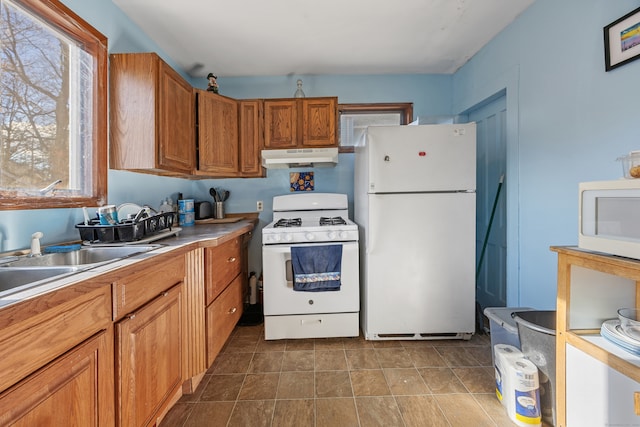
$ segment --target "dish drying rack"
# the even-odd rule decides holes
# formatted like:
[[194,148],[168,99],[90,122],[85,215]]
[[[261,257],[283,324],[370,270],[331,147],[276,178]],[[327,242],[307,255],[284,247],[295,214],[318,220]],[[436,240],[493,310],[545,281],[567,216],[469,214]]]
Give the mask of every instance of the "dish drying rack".
[[79,231],[81,239],[84,244],[96,244],[125,243],[156,240],[176,233],[182,229],[172,226],[175,222],[175,213],[169,212],[167,213],[161,213],[137,220],[128,220],[122,223],[111,225],[100,224],[99,219],[91,219],[88,224],[81,223],[75,226]]

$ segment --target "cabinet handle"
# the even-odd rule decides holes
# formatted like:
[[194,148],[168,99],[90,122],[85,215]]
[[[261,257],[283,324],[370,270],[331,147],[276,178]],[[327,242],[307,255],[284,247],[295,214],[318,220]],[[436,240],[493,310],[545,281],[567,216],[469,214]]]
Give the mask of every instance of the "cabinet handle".
[[236,258],[234,257],[230,257],[229,259],[228,257],[228,262],[231,263],[236,261]]
[[130,319],[134,319],[136,316],[136,314],[134,313],[132,313],[128,315],[127,318]]
[[228,314],[232,314],[236,312],[238,310],[236,309],[238,308],[235,307],[231,308],[228,312]]
[[165,297],[169,295],[169,292],[165,291],[161,293],[161,296]]

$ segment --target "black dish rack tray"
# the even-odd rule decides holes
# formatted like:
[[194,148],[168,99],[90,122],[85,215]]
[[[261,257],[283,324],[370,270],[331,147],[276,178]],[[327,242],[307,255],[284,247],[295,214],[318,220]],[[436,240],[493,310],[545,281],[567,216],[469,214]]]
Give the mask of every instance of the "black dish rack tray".
[[83,223],[76,225],[82,241],[87,241],[93,243],[109,243],[130,242],[140,240],[167,229],[171,230],[175,220],[175,214],[170,212],[155,215],[133,222],[124,223],[112,225],[104,225],[99,223],[99,220],[93,218],[87,226]]

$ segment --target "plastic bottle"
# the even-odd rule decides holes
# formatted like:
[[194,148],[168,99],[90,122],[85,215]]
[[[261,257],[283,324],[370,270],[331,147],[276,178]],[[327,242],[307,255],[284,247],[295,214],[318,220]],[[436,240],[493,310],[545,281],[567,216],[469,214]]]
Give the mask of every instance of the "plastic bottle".
[[159,208],[159,212],[162,213],[173,212],[173,207],[169,205],[167,199],[163,199],[165,200],[162,200],[160,205]]

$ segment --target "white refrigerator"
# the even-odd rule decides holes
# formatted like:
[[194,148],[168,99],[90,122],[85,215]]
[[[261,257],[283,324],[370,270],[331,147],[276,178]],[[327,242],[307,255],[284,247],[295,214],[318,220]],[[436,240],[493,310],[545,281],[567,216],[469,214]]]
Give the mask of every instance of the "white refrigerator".
[[360,229],[361,328],[367,340],[399,339],[429,339],[456,338],[469,339],[475,330],[476,127],[474,122],[469,124],[368,127],[364,145],[355,148],[354,205],[354,218]]

